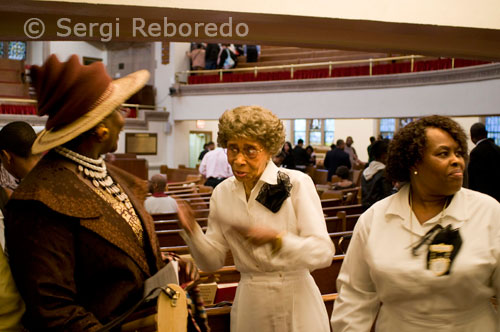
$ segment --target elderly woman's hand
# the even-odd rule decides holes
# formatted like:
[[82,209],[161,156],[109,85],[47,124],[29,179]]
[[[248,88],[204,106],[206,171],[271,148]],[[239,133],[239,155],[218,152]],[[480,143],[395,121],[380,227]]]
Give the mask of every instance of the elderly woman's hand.
[[192,234],[193,231],[196,223],[194,212],[191,207],[190,207],[186,201],[179,199],[177,200],[178,208],[178,215],[179,219],[178,223],[180,227],[184,229],[188,234]]
[[280,232],[270,228],[264,227],[234,227],[238,232],[245,237],[252,243],[259,246],[268,243],[274,244]]

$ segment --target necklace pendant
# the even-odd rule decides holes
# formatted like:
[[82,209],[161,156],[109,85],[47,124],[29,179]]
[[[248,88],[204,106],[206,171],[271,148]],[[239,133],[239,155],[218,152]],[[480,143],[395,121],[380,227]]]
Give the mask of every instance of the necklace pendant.
[[99,184],[97,180],[95,179],[92,180],[93,185],[97,188],[99,188]]
[[82,165],[78,165],[78,170],[80,173],[84,171],[84,169]]
[[89,171],[90,173],[89,169],[85,168],[84,167],[84,172],[85,176],[89,177],[90,176],[89,173],[90,175]]

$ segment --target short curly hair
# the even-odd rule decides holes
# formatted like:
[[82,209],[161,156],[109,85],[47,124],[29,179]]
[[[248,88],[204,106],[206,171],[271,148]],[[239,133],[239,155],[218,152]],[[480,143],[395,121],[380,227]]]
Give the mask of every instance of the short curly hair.
[[229,110],[225,111],[219,119],[218,129],[218,136],[217,141],[220,146],[226,149],[228,140],[243,138],[254,140],[258,142],[269,152],[273,155],[277,154],[281,150],[285,140],[285,133],[284,126],[281,120],[270,111],[259,106],[242,106]]
[[410,168],[414,166],[422,160],[426,144],[426,128],[437,128],[445,131],[457,142],[465,160],[467,160],[467,155],[468,147],[466,134],[459,124],[450,118],[444,116],[434,115],[425,117],[410,123],[396,133],[389,146],[388,157],[388,161],[386,167],[387,176],[393,181],[406,182],[410,182]]

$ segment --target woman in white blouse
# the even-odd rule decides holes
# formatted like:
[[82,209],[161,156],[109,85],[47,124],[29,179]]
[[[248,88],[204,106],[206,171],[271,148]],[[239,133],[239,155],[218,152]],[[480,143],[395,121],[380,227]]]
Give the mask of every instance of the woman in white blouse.
[[320,293],[309,271],[325,267],[331,264],[334,248],[327,232],[320,201],[311,178],[302,172],[277,168],[271,160],[271,156],[280,151],[285,139],[284,127],[281,121],[268,110],[255,106],[243,106],[225,112],[219,120],[218,144],[227,149],[227,157],[234,175],[217,186],[211,197],[208,229],[205,235],[192,216],[192,211],[184,204],[179,205],[179,214],[181,225],[185,231],[183,235],[198,266],[205,271],[214,271],[222,267],[228,250],[232,251],[236,267],[242,273],[231,312],[231,332],[303,331],[328,332],[329,328],[327,313]]
[[498,315],[491,304],[491,297],[500,295],[500,273],[499,269],[500,249],[500,203],[488,196],[461,187],[467,154],[466,136],[461,127],[450,118],[439,116],[430,116],[411,123],[398,132],[390,146],[386,174],[394,180],[407,183],[395,194],[376,203],[361,216],[358,222],[337,282],[339,293],[331,319],[333,332],[353,331],[357,332],[370,331],[376,317],[376,331],[393,332],[442,331],[465,332],[489,332],[498,331]]

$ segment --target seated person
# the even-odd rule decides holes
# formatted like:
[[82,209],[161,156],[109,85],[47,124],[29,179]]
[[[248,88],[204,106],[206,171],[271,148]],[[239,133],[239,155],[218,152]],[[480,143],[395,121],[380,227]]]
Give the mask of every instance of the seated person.
[[177,204],[175,200],[171,197],[166,195],[164,191],[167,191],[167,179],[166,175],[160,174],[156,174],[151,178],[150,183],[150,190],[153,195],[146,199],[144,204],[146,211],[151,214],[173,213],[177,212]]
[[310,165],[315,166],[316,164],[316,155],[314,151],[314,148],[310,145],[306,147],[306,152],[308,156],[308,161],[307,165]]
[[283,163],[284,159],[285,161],[286,156],[284,152],[280,151],[280,152],[272,157],[272,161],[274,162],[277,167],[281,167]]
[[351,180],[347,179],[349,178],[349,169],[345,166],[339,166],[336,171],[336,175],[340,177],[341,179],[342,180],[333,184],[333,189],[336,190],[340,190],[344,189],[353,188],[354,184]]

